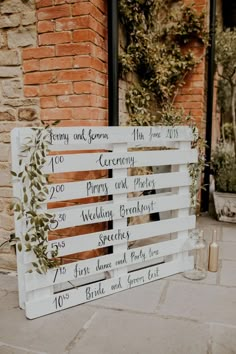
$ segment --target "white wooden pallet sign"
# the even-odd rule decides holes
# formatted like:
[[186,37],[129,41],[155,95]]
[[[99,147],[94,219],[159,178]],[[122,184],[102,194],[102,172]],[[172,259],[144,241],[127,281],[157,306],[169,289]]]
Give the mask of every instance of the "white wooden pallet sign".
[[[41,275],[34,271],[30,273],[31,264],[36,258],[33,252],[25,252],[23,236],[27,230],[25,220],[15,220],[16,235],[22,239],[23,251],[17,253],[19,296],[20,307],[25,309],[27,318],[34,318],[61,310],[168,276],[186,270],[192,266],[193,261],[184,248],[190,230],[195,228],[196,222],[195,216],[189,214],[191,202],[189,188],[191,181],[188,171],[188,164],[197,162],[197,150],[191,149],[192,131],[189,127],[158,127],[76,127],[48,129],[49,150],[55,153],[47,155],[43,173],[51,174],[86,171],[112,170],[112,177],[48,184],[48,197],[40,212],[54,213],[55,220],[50,226],[51,231],[67,229],[74,227],[110,221],[112,225],[106,230],[85,234],[48,240],[48,252],[58,249],[58,257],[65,257],[77,253],[112,246],[112,253],[93,258],[71,262],[49,270],[46,274]],[[36,131],[29,128],[15,128],[12,132],[12,170],[18,172],[22,148],[27,138],[35,136]],[[112,196],[107,201],[50,209],[47,203],[67,201],[84,198]],[[160,220],[131,225],[128,224],[129,218],[155,214],[169,211],[168,216]],[[138,175],[138,167],[175,166],[170,172]],[[22,199],[23,187],[18,179],[13,179],[13,187],[14,197]],[[22,165],[27,165],[30,156],[24,155]],[[150,195],[141,195],[146,191],[155,191]],[[169,193],[161,193],[162,188],[168,188]],[[131,176],[127,171],[135,167]],[[168,237],[169,234],[176,234],[175,238]],[[139,242],[139,246],[135,246],[135,241]],[[129,193],[134,193],[132,198]]]

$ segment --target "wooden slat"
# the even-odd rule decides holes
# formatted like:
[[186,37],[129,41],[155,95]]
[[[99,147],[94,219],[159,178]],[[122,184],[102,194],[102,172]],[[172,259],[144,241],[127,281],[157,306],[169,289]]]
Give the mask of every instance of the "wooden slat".
[[57,173],[81,171],[100,170],[127,168],[150,166],[157,166],[193,163],[197,162],[197,149],[192,149],[179,152],[178,150],[149,151],[120,153],[90,153],[66,155],[66,154],[50,156],[47,157],[47,161],[43,170],[46,173]]
[[[100,222],[113,221],[112,229],[89,234],[49,241],[48,252],[58,249],[58,257],[64,256],[93,249],[113,246],[113,254],[75,262],[50,270],[44,275],[39,275],[35,270],[32,274],[26,273],[35,257],[34,253],[21,253],[19,268],[20,272],[19,281],[22,308],[26,299],[26,314],[28,318],[33,318],[86,302],[183,271],[192,265],[193,259],[182,249],[189,231],[195,227],[196,220],[195,216],[189,216],[190,199],[189,186],[191,182],[188,172],[187,163],[197,163],[197,150],[191,148],[191,142],[194,138],[191,128],[186,127],[54,127],[49,130],[49,150],[58,152],[58,155],[48,155],[43,172],[48,174],[80,171],[113,170],[113,178],[47,185],[49,189],[49,199],[41,205],[44,210],[47,203],[91,197],[112,195],[114,201],[110,201],[45,210],[56,217],[51,226],[52,231]],[[127,226],[127,219],[131,217],[177,210],[177,217],[159,221]],[[172,173],[138,176],[127,176],[127,168],[150,166],[165,166],[172,165]],[[25,138],[36,133],[29,128],[16,128],[12,134],[15,146],[12,157],[16,171],[18,164],[17,155],[25,142]],[[132,249],[127,249],[129,242],[169,234],[177,233],[178,238]],[[127,193],[161,189],[164,188],[178,188],[174,192],[131,198],[127,198]],[[147,146],[159,147],[163,146],[173,148],[163,150],[135,151],[131,149],[127,151],[129,147],[145,147]],[[104,272],[109,272],[111,278],[93,283],[95,277],[104,278]],[[159,263],[167,255],[172,255],[172,260],[164,264]],[[72,289],[63,291],[68,282],[75,285]],[[128,270],[136,268],[141,268],[128,274]],[[24,234],[24,227],[20,225],[20,233]],[[173,172],[173,166],[177,166],[178,171]],[[61,292],[53,295],[53,289]],[[14,195],[19,195],[14,186]],[[94,150],[90,154],[86,150]],[[66,151],[74,151],[70,155]],[[29,157],[25,156],[25,164]]]
[[166,173],[146,175],[141,175],[125,177],[97,179],[93,180],[74,182],[54,184],[48,185],[49,194],[47,202],[52,202],[98,196],[114,195],[122,193],[137,192],[148,190],[167,188],[182,186],[189,186],[191,183],[191,179],[188,172],[179,172],[175,173]]
[[[93,149],[99,147],[109,146],[116,143],[127,143],[131,146],[148,146],[146,145],[159,146],[168,142],[189,141],[193,141],[193,135],[191,127],[182,126],[157,126],[153,127],[54,127],[48,130],[49,132],[49,139],[52,150],[62,150],[70,148],[75,150],[80,148]],[[25,128],[22,129],[18,128],[21,136],[21,143],[23,144],[26,137],[34,135],[34,130]]]
[[[57,240],[49,241],[48,252],[52,250],[58,249],[58,256],[60,257],[79,252],[87,251],[93,249],[112,246],[121,244],[125,241],[134,241],[168,234],[175,231],[180,231],[194,229],[196,222],[195,214],[190,216],[170,219],[129,226],[122,228],[103,231],[71,237],[61,238]],[[31,262],[35,259],[32,253],[25,253],[24,262],[27,263]]]
[[71,263],[59,267],[54,269],[50,269],[43,277],[35,271],[32,273],[28,273],[25,275],[26,287],[26,291],[30,291],[48,286],[66,282],[76,280],[100,273],[107,272],[126,266],[143,263],[144,267],[146,262],[152,260],[156,260],[161,257],[174,254],[179,252],[183,252],[184,243],[186,242],[186,238],[180,240],[176,239],[142,247],[132,249],[103,256]]
[[189,193],[186,195],[167,195],[163,196],[159,195],[155,195],[128,199],[126,203],[119,202],[115,203],[111,202],[102,202],[55,209],[50,209],[47,211],[53,215],[55,222],[50,225],[50,230],[57,230],[75,226],[86,225],[99,222],[103,222],[136,216],[151,214],[164,211],[173,210],[190,207],[190,198]]
[[[25,308],[25,300],[26,296],[25,289],[25,281],[24,277],[26,269],[24,262],[24,253],[18,251],[18,246],[16,248],[18,279],[19,307],[23,309]],[[14,172],[18,174],[20,172],[19,168],[19,164],[17,158],[17,154],[19,153],[20,145],[20,140],[19,133],[18,129],[13,129],[11,132],[11,152],[12,164],[11,168]],[[25,226],[22,219],[18,220],[16,212],[14,215],[15,233],[18,238],[19,237],[24,247],[25,240],[23,239],[23,235],[25,230]],[[15,178],[12,179],[13,191],[13,197],[21,201],[23,197],[22,192],[21,184],[19,180]]]
[[174,274],[181,272],[188,268],[192,261],[191,257],[182,257],[184,258],[154,266],[136,271],[106,280],[65,291],[51,296],[26,303],[26,314],[27,318],[31,319],[62,310],[79,304],[98,299],[105,296],[154,281],[165,277]]

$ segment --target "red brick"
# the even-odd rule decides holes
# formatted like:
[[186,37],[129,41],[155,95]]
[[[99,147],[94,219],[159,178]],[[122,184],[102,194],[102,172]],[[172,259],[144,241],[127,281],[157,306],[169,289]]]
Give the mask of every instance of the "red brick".
[[93,95],[82,94],[82,95],[61,96],[57,97],[58,107],[87,107],[91,106],[96,107],[107,108],[107,99],[99,96]]
[[55,50],[53,46],[49,46],[51,47],[35,48],[29,48],[23,49],[23,59],[33,59],[42,58],[53,57],[55,53]]
[[91,69],[92,77],[92,81],[100,84],[105,85],[107,84],[108,76],[107,74],[99,72],[93,69]]
[[203,102],[183,102],[178,104],[175,105],[177,105],[184,108],[185,109],[203,109]]
[[37,97],[39,92],[39,88],[36,86],[25,86],[24,89],[24,93],[25,97]]
[[188,88],[184,87],[180,90],[180,94],[187,95],[202,95],[203,97],[204,93],[204,89],[202,88],[192,88],[194,87]]
[[31,59],[33,60],[25,60],[23,63],[23,68],[24,72],[40,71],[39,70],[39,60],[35,59]]
[[55,25],[54,22],[50,21],[46,21],[46,20],[44,21],[39,21],[37,25],[38,33],[40,33],[53,32],[54,30]]
[[201,109],[193,109],[192,107],[191,112],[191,114],[195,117],[202,117],[203,119],[203,110]]
[[[106,62],[100,60],[99,58],[93,57],[92,56],[91,67],[92,68],[93,68],[97,70],[98,71],[105,73],[107,73],[108,67],[107,68],[107,63],[104,63]],[[107,54],[105,54],[106,58],[107,60]]]
[[90,93],[96,95],[100,95],[98,96],[105,97],[106,95],[106,88],[102,85],[93,82],[85,81],[79,81],[81,82],[76,82],[73,84],[74,92],[74,93],[79,94]]
[[46,8],[41,9],[37,11],[38,20],[55,19],[63,17],[69,17],[71,14],[71,6],[67,4],[64,5],[54,6]]
[[63,0],[54,0],[54,5],[58,5],[67,3],[69,1]]
[[40,100],[40,107],[43,108],[52,108],[57,106],[56,97],[50,97],[46,96],[48,97],[41,97]]
[[53,5],[53,0],[36,0],[35,3],[36,3],[36,7],[37,9],[39,8],[51,6]]
[[92,62],[92,57],[88,55],[77,55],[79,56],[74,56],[73,59],[73,66],[76,68],[91,68]]
[[59,107],[78,107],[83,106],[87,107],[91,106],[91,97],[92,96],[84,94],[86,95],[79,95],[61,96],[57,97],[58,108]]
[[70,83],[52,83],[54,84],[40,85],[39,92],[40,96],[50,96],[65,95],[72,94],[73,90],[72,89],[72,84]]
[[106,74],[95,71],[94,69],[86,68],[87,69],[70,70],[62,71],[58,72],[58,76],[57,77],[59,82],[64,81],[90,81],[98,83],[104,86],[107,82],[107,76]]
[[193,81],[192,83],[192,87],[197,88],[203,88],[204,87],[204,83],[203,79],[199,81]]
[[84,56],[76,56],[72,59],[74,59],[74,67],[83,68],[92,68],[103,73],[107,73],[107,63],[104,62],[97,58],[86,55],[82,55]]
[[39,45],[47,45],[61,43],[66,43],[71,42],[71,33],[69,32],[58,32],[54,33],[46,33],[39,35]]
[[83,2],[78,2],[72,6],[72,16],[74,16],[89,15],[91,11],[91,3],[87,1],[81,1]]
[[88,80],[92,80],[93,76],[91,69],[87,68],[89,69],[68,70],[66,70],[58,72],[58,80],[59,82],[64,81],[73,81]]
[[202,81],[203,83],[204,79],[204,78],[202,74],[198,74],[192,73],[190,75],[192,81]]
[[82,28],[89,28],[90,24],[90,16],[80,16],[82,17],[72,18],[67,18],[57,19],[55,22],[56,27],[56,31],[64,31],[77,29]]
[[91,98],[91,106],[95,107],[106,108],[108,107],[108,99],[104,97],[101,97],[96,95],[92,95]]
[[90,28],[94,30],[96,32],[103,38],[107,39],[108,32],[107,31],[107,21],[103,21],[105,22],[102,24],[97,21],[92,17],[90,17]]
[[103,12],[102,12],[91,2],[78,2],[72,6],[72,15],[75,16],[87,15],[91,15],[98,21],[103,24],[106,20],[106,18]]
[[192,72],[196,74],[199,74],[204,75],[205,71],[205,63],[202,62],[197,65],[195,67]]
[[44,84],[52,82],[55,78],[55,74],[52,72],[36,72],[34,73],[29,73],[25,74],[24,80],[26,85],[40,84]]
[[74,31],[72,37],[72,41],[75,42],[82,42],[80,41],[92,42],[99,46],[103,48],[105,48],[105,42],[97,33],[90,29],[79,29],[81,30]]
[[63,69],[72,68],[72,62],[73,58],[71,57],[57,57],[55,58],[48,58],[40,60],[40,69],[41,71],[52,70]]
[[178,95],[176,98],[176,102],[201,102],[203,100],[203,96],[201,95],[190,94],[188,95]]
[[74,44],[76,43],[70,44],[60,44],[56,45],[56,55],[59,56],[75,55],[82,54],[80,55],[86,54],[90,54],[91,52],[91,43],[86,43],[86,42],[84,43],[80,43]]
[[41,119],[44,120],[57,120],[57,119],[61,120],[65,120],[72,119],[72,109],[68,108],[59,108],[61,109],[55,108],[49,108],[47,109],[42,109],[41,112]]
[[107,11],[107,2],[103,0],[90,0],[101,12],[106,13]]
[[107,51],[99,47],[92,43],[91,44],[91,54],[92,56],[97,58],[104,62],[107,62],[108,58],[108,54]]
[[98,108],[92,107],[81,107],[79,108],[73,108],[73,118],[79,120],[84,119],[88,120],[87,123],[89,125],[100,125],[95,123],[93,123],[102,120],[106,120],[108,116],[108,112],[107,109]]

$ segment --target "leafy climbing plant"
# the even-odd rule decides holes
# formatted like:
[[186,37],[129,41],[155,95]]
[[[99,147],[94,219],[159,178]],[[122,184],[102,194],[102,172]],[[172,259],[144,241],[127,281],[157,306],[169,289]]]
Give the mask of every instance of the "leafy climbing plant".
[[119,70],[120,78],[130,83],[126,95],[126,104],[129,116],[127,125],[179,125],[188,124],[192,127],[195,138],[193,146],[198,148],[199,157],[198,163],[189,165],[189,172],[192,179],[191,194],[193,204],[199,188],[199,179],[205,164],[204,155],[205,141],[196,134],[196,126],[190,116],[173,105],[178,89],[183,85],[186,75],[203,59],[195,54],[193,48],[195,44],[198,48],[207,44],[208,37],[205,27],[205,13],[197,13],[193,5],[185,6],[181,0],[119,0],[119,6],[120,17],[123,36],[120,45]]
[[47,186],[48,182],[48,177],[44,174],[43,169],[46,162],[46,156],[48,152],[48,130],[43,127],[36,128],[32,128],[35,134],[30,137],[25,137],[25,143],[20,154],[19,165],[19,172],[11,171],[12,176],[20,181],[22,199],[16,201],[12,206],[13,209],[17,216],[17,220],[22,219],[26,229],[24,235],[16,235],[21,241],[17,242],[18,251],[22,251],[23,246],[26,252],[33,251],[36,257],[36,261],[32,262],[34,269],[40,274],[46,273],[49,268],[52,268],[58,265],[58,260],[55,258],[58,252],[54,251],[48,252],[48,233],[50,230],[50,226],[55,222],[53,214],[46,213],[42,207],[42,203],[46,202],[48,194],[48,190]]
[[[155,102],[154,107],[157,106],[161,109],[172,103],[178,88],[183,84],[186,74],[191,71],[194,67],[201,59],[194,54],[194,50],[189,47],[193,42],[200,46],[207,42],[207,34],[205,30],[205,18],[203,13],[199,14],[194,10],[193,6],[185,6],[179,1],[173,1],[151,0],[145,1],[141,0],[120,0],[119,4],[120,16],[125,39],[125,44],[120,46],[121,51],[120,56],[120,77],[126,80],[127,74],[130,73],[135,74],[137,79],[137,85],[133,83],[127,93],[127,105],[131,120],[137,112],[132,112],[131,104],[135,102],[130,100],[130,96],[134,96],[134,90],[147,93],[151,97],[151,101]],[[147,107],[146,102],[140,101],[140,96],[136,95],[137,99],[134,104],[139,110],[138,114],[140,121],[142,115],[144,120],[147,120],[147,111],[152,115],[152,119],[148,119],[149,124],[155,124],[158,119],[157,115],[155,120],[150,111],[153,111],[151,105]]]

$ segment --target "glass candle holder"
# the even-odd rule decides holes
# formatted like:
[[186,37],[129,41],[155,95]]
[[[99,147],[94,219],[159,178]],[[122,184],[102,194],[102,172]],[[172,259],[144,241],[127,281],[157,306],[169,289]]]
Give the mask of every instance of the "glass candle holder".
[[206,242],[204,238],[203,230],[194,230],[191,234],[184,247],[184,251],[188,251],[190,256],[193,256],[193,265],[192,269],[189,269],[183,272],[183,276],[188,279],[195,280],[201,280],[205,278],[207,274],[208,266],[208,248]]

